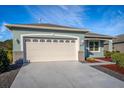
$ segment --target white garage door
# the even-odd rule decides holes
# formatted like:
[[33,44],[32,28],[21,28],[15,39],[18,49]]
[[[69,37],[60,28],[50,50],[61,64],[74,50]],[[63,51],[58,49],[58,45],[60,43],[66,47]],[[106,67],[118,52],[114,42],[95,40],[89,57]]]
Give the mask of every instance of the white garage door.
[[30,37],[26,38],[28,37],[24,38],[24,42],[25,56],[27,61],[34,62],[39,62],[54,61],[70,61],[77,60],[77,55],[78,57],[77,52],[78,54],[77,49],[77,39],[75,38],[37,38],[32,37],[28,38]]

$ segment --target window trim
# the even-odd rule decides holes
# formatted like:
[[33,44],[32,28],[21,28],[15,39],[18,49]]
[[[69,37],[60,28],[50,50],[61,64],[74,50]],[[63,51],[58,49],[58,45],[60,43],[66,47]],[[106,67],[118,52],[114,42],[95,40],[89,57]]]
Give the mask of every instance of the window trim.
[[[88,50],[91,52],[100,52],[100,40],[89,40],[88,43]],[[89,46],[91,45],[89,45],[91,41],[98,41],[98,51],[91,51]]]

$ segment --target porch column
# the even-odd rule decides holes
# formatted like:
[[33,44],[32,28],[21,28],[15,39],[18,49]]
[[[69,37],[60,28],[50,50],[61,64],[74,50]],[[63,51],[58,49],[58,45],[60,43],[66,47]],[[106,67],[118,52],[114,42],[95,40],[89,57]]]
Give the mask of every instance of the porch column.
[[108,44],[109,47],[108,48],[111,53],[113,51],[113,47],[112,40],[109,40],[109,46]]
[[84,62],[85,58],[85,52],[84,41],[84,37],[82,37],[79,41],[79,45],[80,49],[78,53],[78,61],[83,62]]

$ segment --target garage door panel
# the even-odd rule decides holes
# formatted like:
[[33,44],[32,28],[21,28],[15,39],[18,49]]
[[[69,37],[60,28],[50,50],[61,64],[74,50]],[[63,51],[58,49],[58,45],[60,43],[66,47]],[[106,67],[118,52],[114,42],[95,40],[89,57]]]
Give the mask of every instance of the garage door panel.
[[[71,42],[71,39],[70,42],[66,43],[68,42],[25,42],[26,56],[26,60],[30,60],[30,62],[37,62],[52,61],[62,61],[66,60],[64,61],[71,60],[77,60],[77,57],[76,52],[77,54],[76,47],[76,42],[74,43]],[[51,41],[53,41],[52,38]]]

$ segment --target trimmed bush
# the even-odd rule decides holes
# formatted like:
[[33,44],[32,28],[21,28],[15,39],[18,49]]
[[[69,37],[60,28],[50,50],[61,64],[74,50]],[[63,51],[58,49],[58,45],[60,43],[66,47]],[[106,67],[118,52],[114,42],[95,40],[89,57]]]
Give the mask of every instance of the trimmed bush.
[[7,56],[7,52],[5,51],[3,50],[5,49],[0,49],[0,58],[1,66],[0,67],[3,68],[1,69],[5,71],[8,70],[10,61],[9,60]]
[[113,52],[112,57],[113,62],[117,62],[115,63],[121,67],[124,67],[124,53],[114,53]]
[[113,52],[107,51],[106,52],[105,50],[104,55],[106,58],[110,58],[112,53]]
[[108,51],[104,51],[104,56],[107,58],[111,58],[112,54],[119,53],[121,52],[119,51],[111,51],[113,52]]
[[8,50],[7,52],[7,56],[9,60],[10,63],[14,62],[13,61],[13,55],[12,50]]

